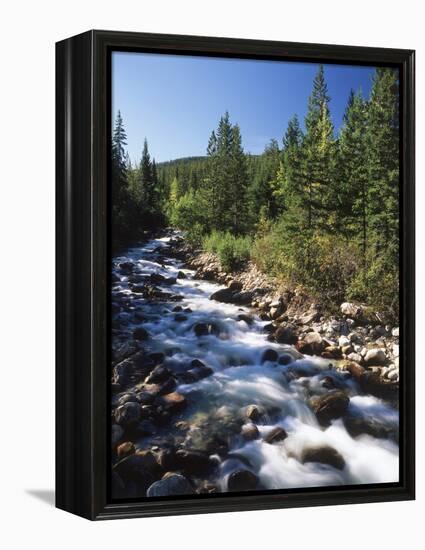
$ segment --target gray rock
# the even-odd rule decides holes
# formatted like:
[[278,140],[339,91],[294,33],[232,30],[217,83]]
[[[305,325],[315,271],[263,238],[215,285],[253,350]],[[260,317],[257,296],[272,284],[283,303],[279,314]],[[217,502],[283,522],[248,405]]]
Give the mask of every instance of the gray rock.
[[257,488],[259,481],[258,477],[253,473],[248,470],[239,470],[232,473],[228,478],[227,485],[228,491],[241,491],[254,490]]
[[164,478],[154,483],[148,488],[146,493],[148,497],[155,497],[168,496],[181,495],[194,494],[194,491],[189,481],[183,475],[172,473]]
[[219,290],[215,292],[210,296],[210,300],[213,300],[218,301],[224,303],[233,303],[234,291],[229,288],[225,288]]
[[345,465],[345,461],[341,454],[335,449],[326,445],[322,445],[324,446],[311,447],[303,450],[301,460],[304,463],[312,462],[316,462],[329,465],[334,467],[334,468],[342,470]]
[[342,314],[352,319],[357,320],[361,319],[363,316],[363,311],[362,307],[356,304],[348,302],[344,302],[346,303],[341,304],[340,309]]
[[356,353],[349,353],[347,357],[348,359],[355,362],[360,363],[363,361],[363,357],[360,354]]
[[348,337],[343,335],[339,337],[338,342],[339,347],[344,348],[342,347],[349,346],[350,346],[351,343]]

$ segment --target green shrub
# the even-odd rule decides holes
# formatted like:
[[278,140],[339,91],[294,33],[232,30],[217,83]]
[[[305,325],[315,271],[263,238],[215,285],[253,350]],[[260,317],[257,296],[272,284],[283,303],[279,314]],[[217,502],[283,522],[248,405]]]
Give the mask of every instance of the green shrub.
[[232,271],[242,266],[250,257],[250,252],[252,244],[251,238],[247,236],[235,236],[228,232],[224,233],[215,231],[203,238],[203,248],[207,251],[218,255],[222,268],[228,271]]

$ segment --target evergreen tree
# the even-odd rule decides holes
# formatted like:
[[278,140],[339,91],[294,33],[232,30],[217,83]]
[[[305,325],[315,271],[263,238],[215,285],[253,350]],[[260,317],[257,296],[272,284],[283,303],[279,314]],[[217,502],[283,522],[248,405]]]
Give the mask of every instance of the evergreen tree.
[[116,118],[112,137],[111,168],[112,206],[113,211],[112,220],[112,224],[113,238],[120,240],[126,236],[128,232],[128,222],[127,215],[129,208],[128,177],[127,157],[125,149],[127,137],[125,131],[122,117],[119,110]]

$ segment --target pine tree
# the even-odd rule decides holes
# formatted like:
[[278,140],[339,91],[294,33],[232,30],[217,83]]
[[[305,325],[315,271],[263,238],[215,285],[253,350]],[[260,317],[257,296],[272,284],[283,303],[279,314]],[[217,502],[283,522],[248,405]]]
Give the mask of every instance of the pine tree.
[[128,176],[127,156],[125,149],[127,137],[125,131],[122,116],[119,110],[115,122],[112,140],[111,163],[112,211],[112,224],[113,238],[120,240],[125,237],[128,232],[128,227],[127,214],[129,209]]
[[338,202],[338,211],[337,226],[340,232],[348,239],[354,238],[360,243],[364,265],[366,259],[367,237],[368,195],[368,178],[367,155],[368,146],[366,138],[368,121],[367,116],[367,105],[360,92],[356,94],[351,90],[343,120],[343,125],[341,129],[338,144],[337,167],[336,172],[337,184],[335,188],[335,195]]
[[306,132],[303,146],[304,154],[305,183],[306,191],[307,223],[309,230],[316,227],[327,232],[335,221],[332,215],[334,211],[333,182],[332,178],[335,159],[335,143],[333,135],[334,130],[330,116],[328,91],[324,76],[324,70],[321,64],[314,80],[312,93],[309,99],[308,110],[305,120]]

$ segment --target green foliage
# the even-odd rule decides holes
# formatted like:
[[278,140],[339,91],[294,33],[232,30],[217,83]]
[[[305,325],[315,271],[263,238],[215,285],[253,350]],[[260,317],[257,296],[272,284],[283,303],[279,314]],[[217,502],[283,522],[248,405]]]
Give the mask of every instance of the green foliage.
[[203,239],[203,247],[206,251],[214,253],[219,257],[222,267],[228,271],[232,271],[241,267],[250,257],[250,253],[252,242],[250,237],[246,236],[240,236],[238,237],[228,232],[213,231]]

